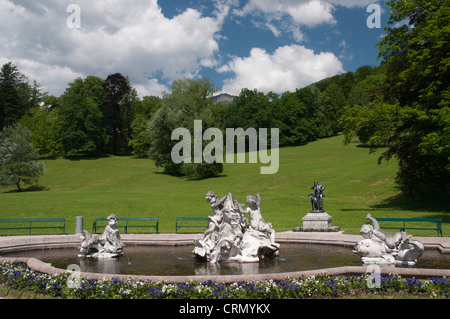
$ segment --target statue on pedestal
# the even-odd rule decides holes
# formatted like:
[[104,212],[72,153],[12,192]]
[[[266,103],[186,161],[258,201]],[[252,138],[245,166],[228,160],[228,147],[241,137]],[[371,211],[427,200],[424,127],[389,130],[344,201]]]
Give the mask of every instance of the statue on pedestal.
[[315,181],[313,186],[309,189],[314,189],[314,194],[310,193],[308,197],[311,200],[312,208],[311,212],[324,212],[323,203],[323,197],[325,197],[326,196],[322,193],[325,189],[322,185]]
[[[275,243],[275,232],[271,224],[265,222],[261,215],[260,209],[261,203],[260,195],[252,196],[247,196],[247,208],[243,210],[243,205],[234,200],[231,193],[219,199],[215,193],[210,191],[206,195],[206,201],[210,203],[214,214],[215,215],[207,217],[209,221],[208,229],[201,235],[196,236],[195,241],[196,246],[193,252],[198,260],[214,263],[222,261],[254,262],[267,257],[272,258],[278,255],[279,244]],[[251,226],[243,214],[249,214],[251,222]]]
[[331,226],[332,217],[325,212],[324,209],[323,199],[325,196],[323,192],[325,190],[324,186],[315,181],[313,186],[309,188],[314,190],[314,193],[310,193],[308,197],[311,202],[312,208],[308,214],[302,218],[303,224],[303,230],[308,231],[331,231],[337,228]]
[[108,224],[105,228],[104,233],[100,235],[98,234],[91,234],[87,231],[83,230],[80,235],[80,239],[82,240],[79,256],[81,257],[86,256],[86,257],[107,258],[112,258],[120,256],[123,254],[124,245],[120,238],[119,231],[116,226],[118,217],[114,214],[110,214],[107,218]]

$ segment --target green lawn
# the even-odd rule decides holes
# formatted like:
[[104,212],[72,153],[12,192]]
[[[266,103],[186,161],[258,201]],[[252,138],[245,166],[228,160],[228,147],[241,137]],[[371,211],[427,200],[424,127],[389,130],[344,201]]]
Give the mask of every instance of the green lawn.
[[[317,141],[307,145],[280,149],[280,167],[278,173],[273,175],[260,175],[260,164],[224,164],[224,174],[219,177],[201,180],[174,177],[163,174],[156,168],[151,160],[131,157],[108,157],[97,159],[72,161],[65,159],[45,160],[46,172],[41,182],[42,189],[29,188],[17,193],[13,188],[3,189],[0,195],[0,218],[53,217],[67,217],[67,232],[74,233],[75,216],[84,216],[85,229],[90,230],[95,217],[105,217],[112,212],[120,217],[155,216],[160,218],[160,231],[167,233],[174,232],[176,216],[207,216],[212,213],[209,205],[205,200],[205,194],[211,190],[222,197],[229,192],[241,203],[245,203],[246,195],[260,193],[262,198],[262,214],[266,221],[272,222],[276,231],[286,231],[302,225],[302,217],[311,210],[308,195],[315,179],[325,186],[324,208],[333,217],[332,224],[351,234],[358,234],[362,224],[366,222],[365,216],[369,212],[375,217],[441,217],[444,222],[443,236],[450,234],[450,220],[443,204],[430,205],[409,201],[400,196],[394,185],[396,166],[395,160],[377,166],[377,158],[381,151],[369,155],[368,149],[361,147],[355,142],[348,146],[342,144],[342,135]],[[408,231],[413,234],[435,236],[433,231],[418,232]]]

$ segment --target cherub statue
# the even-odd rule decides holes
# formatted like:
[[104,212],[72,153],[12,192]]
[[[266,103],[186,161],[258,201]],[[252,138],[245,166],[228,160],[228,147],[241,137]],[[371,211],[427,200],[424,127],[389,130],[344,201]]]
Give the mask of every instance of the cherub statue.
[[83,230],[80,235],[80,239],[82,240],[79,256],[109,257],[116,257],[122,255],[123,251],[124,245],[120,238],[119,231],[116,226],[117,221],[118,217],[114,214],[110,214],[107,218],[108,224],[105,228],[104,232],[100,235],[96,234],[91,234],[87,231]]
[[214,192],[210,191],[206,194],[206,201],[211,203],[211,207],[214,214],[213,216],[209,216],[208,215],[207,220],[209,220],[208,228],[204,233],[204,234],[203,238],[206,239],[211,236],[211,234],[219,228],[221,223],[222,223],[223,217],[223,204],[228,195],[225,196],[218,200],[217,196]]
[[109,253],[121,253],[123,250],[124,245],[120,238],[119,231],[116,226],[118,218],[115,214],[111,214],[107,217],[108,223],[108,224],[105,228],[103,235],[105,238],[105,243],[103,246],[104,251],[108,252]]
[[261,214],[260,208],[261,206],[261,198],[259,193],[255,197],[251,195],[247,195],[247,200],[246,202],[248,206],[244,211],[240,205],[239,207],[242,214],[249,214],[250,218],[251,227],[255,230],[265,233],[270,239],[271,244],[278,249],[279,244],[275,242],[275,230],[270,222],[266,223]]

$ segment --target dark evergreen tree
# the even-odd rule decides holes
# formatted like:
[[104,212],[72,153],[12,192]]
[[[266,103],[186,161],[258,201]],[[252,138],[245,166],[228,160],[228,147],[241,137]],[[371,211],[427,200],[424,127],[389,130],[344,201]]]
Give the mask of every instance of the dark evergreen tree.
[[28,84],[28,80],[25,75],[20,72],[17,67],[11,61],[2,66],[0,73],[0,130],[7,126],[11,125],[18,121],[29,109],[28,99],[30,91]]
[[103,120],[106,131],[109,138],[108,147],[113,154],[117,154],[122,151],[126,151],[128,146],[128,134],[130,122],[127,120],[126,113],[128,104],[126,99],[123,99],[130,93],[131,88],[126,78],[119,73],[115,73],[108,76],[103,85],[105,96],[103,103],[100,106],[100,110],[103,115]]

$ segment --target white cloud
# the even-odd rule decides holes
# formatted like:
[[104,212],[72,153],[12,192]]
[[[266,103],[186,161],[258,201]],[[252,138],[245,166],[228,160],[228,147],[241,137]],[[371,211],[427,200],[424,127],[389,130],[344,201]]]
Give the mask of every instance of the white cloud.
[[249,0],[245,6],[241,9],[236,9],[232,12],[239,17],[251,17],[255,19],[262,19],[266,23],[255,23],[255,25],[269,29],[277,37],[284,33],[291,34],[295,41],[300,42],[304,40],[304,36],[300,29],[303,27],[315,27],[322,24],[326,24],[333,25],[337,24],[334,14],[338,7],[352,8],[357,7],[361,8],[366,7],[370,4],[379,2],[379,0],[285,0]]
[[245,17],[249,16],[253,19],[259,20],[261,19],[265,22],[253,22],[257,26],[262,26],[268,29],[277,37],[285,33],[290,33],[295,41],[299,42],[303,41],[304,37],[300,27],[314,27],[321,24],[328,24],[332,25],[336,24],[333,14],[334,9],[333,5],[326,1],[316,0],[251,0],[240,10],[234,10],[234,14],[238,16]]
[[301,3],[295,6],[287,6],[286,11],[291,15],[295,22],[299,24],[303,24],[310,27],[313,27],[319,24],[324,23],[335,24],[336,22],[332,14],[333,7],[329,3],[323,2],[317,0],[313,0],[306,3]]
[[255,89],[265,92],[272,91],[277,93],[281,93],[287,91],[293,91],[327,77],[344,72],[341,62],[338,59],[333,53],[323,52],[316,54],[311,50],[299,45],[291,45],[278,48],[273,54],[270,54],[263,49],[257,48],[253,48],[250,53],[250,56],[245,58],[235,57],[227,64],[219,68],[217,72],[233,72],[236,76],[225,81],[222,91],[231,94],[238,95],[242,88]]
[[213,67],[217,65],[215,58],[218,50],[218,43],[215,36],[220,31],[223,20],[228,13],[226,5],[219,6],[213,17],[206,17],[196,10],[188,9],[171,19],[164,16],[156,0],[133,0],[133,2],[122,0],[97,1],[81,0],[77,1],[81,11],[81,29],[71,29],[67,27],[66,21],[70,14],[66,12],[67,6],[74,1],[40,0],[0,0],[0,59],[11,60],[32,80],[35,73],[27,73],[27,68],[32,68],[27,61],[32,61],[45,71],[36,73],[36,78],[51,94],[60,95],[68,84],[63,82],[71,75],[87,76],[94,75],[106,78],[108,74],[119,72],[129,77],[132,84],[140,87],[142,92],[165,88],[163,84],[148,79],[157,76],[170,82],[181,77],[191,77],[196,75],[202,67]]
[[299,1],[287,0],[250,0],[244,7],[242,10],[236,10],[236,13],[241,16],[246,16],[244,15],[260,12],[266,14],[269,19],[278,20],[286,19],[286,16],[290,16],[296,24],[309,26],[312,27],[322,23],[336,23],[332,14],[333,7],[330,3],[318,0]]
[[133,85],[133,86],[136,90],[138,94],[138,96],[157,96],[162,97],[164,92],[169,92],[170,90],[166,85],[162,84],[159,83],[158,80],[153,78],[154,79],[148,79],[143,82],[142,83]]

